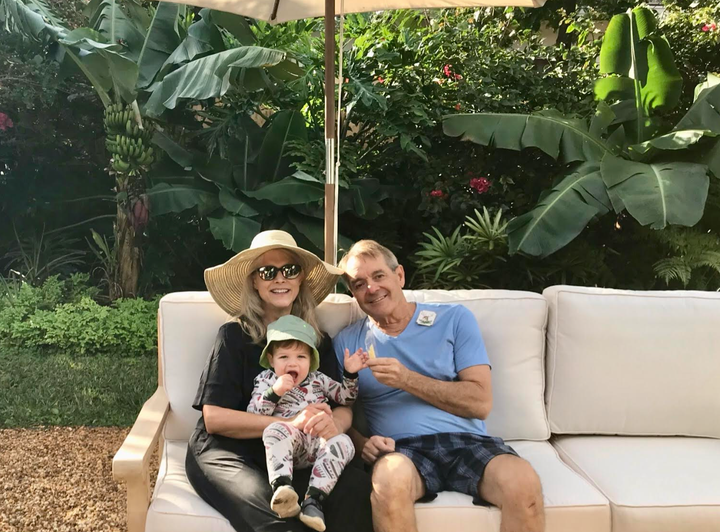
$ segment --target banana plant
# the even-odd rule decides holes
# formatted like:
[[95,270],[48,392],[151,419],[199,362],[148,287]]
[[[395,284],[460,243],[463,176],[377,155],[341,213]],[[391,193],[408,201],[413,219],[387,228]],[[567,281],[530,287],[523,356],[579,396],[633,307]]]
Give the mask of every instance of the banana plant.
[[547,111],[529,115],[486,113],[445,116],[443,126],[446,134],[483,145],[515,150],[536,147],[565,165],[551,189],[544,191],[533,210],[512,219],[508,226],[509,252],[546,257],[572,241],[592,221],[611,211],[618,213],[625,210],[641,224],[660,230],[670,225],[694,226],[702,217],[709,186],[709,170],[720,178],[720,150],[714,137],[720,136],[720,86],[712,75],[697,93],[694,105],[674,128],[663,128],[653,113],[670,108],[677,104],[682,82],[665,39],[657,31],[654,15],[645,8],[638,8],[612,18],[601,49],[601,70],[605,76],[597,82],[595,89],[599,102],[595,115],[588,121]]
[[[262,127],[246,116],[241,122],[239,132],[226,151],[226,158],[217,153],[208,158],[206,151],[195,151],[182,146],[163,131],[156,132],[154,142],[169,155],[169,161],[163,161],[160,170],[153,175],[154,186],[147,191],[152,213],[179,212],[196,207],[199,215],[208,219],[211,232],[227,249],[238,252],[248,247],[254,235],[263,228],[284,228],[306,245],[322,252],[324,244],[324,226],[322,202],[324,198],[324,181],[292,167],[292,145],[294,141],[305,140],[308,134],[305,118],[299,111],[282,110],[271,115]],[[340,212],[351,211],[360,216],[373,217],[383,211],[371,210],[367,205],[375,205],[384,196],[378,182],[371,179],[357,179],[341,185],[346,189],[339,206]],[[352,242],[340,235],[341,246],[347,248]]]
[[[85,9],[89,26],[72,30],[41,0],[0,0],[0,22],[6,28],[42,44],[56,44],[60,51],[57,55],[63,69],[80,71],[94,87],[105,108],[106,146],[111,156],[108,170],[114,176],[117,205],[115,240],[117,262],[116,281],[111,284],[111,298],[136,295],[141,262],[140,236],[149,216],[146,183],[148,171],[157,158],[159,149],[151,147],[154,125],[142,114],[160,114],[180,98],[211,98],[221,96],[229,87],[271,82],[264,68],[279,65],[285,61],[285,53],[255,46],[244,18],[207,9],[199,11],[199,20],[193,22],[193,12],[184,6],[162,1],[156,6],[134,0],[90,0]],[[238,39],[242,46],[227,50],[219,25]],[[148,100],[148,111],[142,113],[138,101]],[[284,68],[293,68],[285,62]]]

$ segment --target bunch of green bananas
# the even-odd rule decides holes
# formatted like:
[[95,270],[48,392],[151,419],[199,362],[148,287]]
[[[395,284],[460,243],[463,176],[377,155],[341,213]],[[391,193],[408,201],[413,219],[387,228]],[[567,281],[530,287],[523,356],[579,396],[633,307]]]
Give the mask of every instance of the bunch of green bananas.
[[126,172],[137,169],[142,166],[149,166],[158,159],[154,149],[150,146],[152,135],[151,122],[145,121],[143,129],[140,129],[133,113],[131,106],[111,105],[106,108],[104,121],[107,135],[106,140],[106,147],[112,155],[112,168],[118,172]]

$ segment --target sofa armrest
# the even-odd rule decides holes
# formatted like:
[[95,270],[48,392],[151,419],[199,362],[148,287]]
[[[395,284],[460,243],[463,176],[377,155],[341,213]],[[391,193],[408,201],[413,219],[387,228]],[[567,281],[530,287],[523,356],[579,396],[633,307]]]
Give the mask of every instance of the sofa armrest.
[[113,458],[112,467],[113,479],[127,484],[127,532],[144,532],[145,524],[150,497],[149,462],[158,440],[169,411],[169,401],[163,387],[158,387],[152,397],[146,401],[128,435],[122,445]]

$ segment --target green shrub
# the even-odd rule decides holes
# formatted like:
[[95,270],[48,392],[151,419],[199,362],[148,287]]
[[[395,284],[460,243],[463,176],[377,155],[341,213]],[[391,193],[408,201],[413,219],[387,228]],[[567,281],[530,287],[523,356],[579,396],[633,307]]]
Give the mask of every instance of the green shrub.
[[106,355],[118,357],[134,357],[152,354],[155,349],[157,332],[156,319],[158,300],[126,299],[117,300],[110,306],[102,306],[91,298],[97,295],[97,288],[87,286],[88,275],[75,275],[64,281],[55,276],[50,278],[38,288],[25,284],[7,290],[0,297],[0,349],[22,347],[48,353],[64,353],[71,356]]

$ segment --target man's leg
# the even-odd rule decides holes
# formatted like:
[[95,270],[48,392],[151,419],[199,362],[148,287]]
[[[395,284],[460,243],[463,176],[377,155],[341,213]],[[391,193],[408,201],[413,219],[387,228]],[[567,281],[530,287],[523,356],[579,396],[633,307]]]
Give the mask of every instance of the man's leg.
[[414,503],[425,494],[425,488],[421,477],[412,461],[405,455],[398,453],[391,453],[380,458],[375,464],[372,475],[373,490],[371,496],[372,511],[374,528],[375,532],[417,532],[414,509]]
[[527,461],[510,454],[504,454],[492,458],[485,468],[484,475],[478,487],[481,498],[490,503],[500,508],[502,515],[501,532],[544,532],[544,514],[542,490],[539,478],[534,470]]

